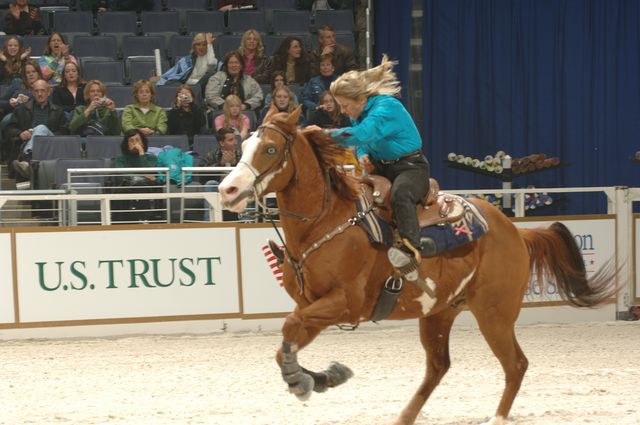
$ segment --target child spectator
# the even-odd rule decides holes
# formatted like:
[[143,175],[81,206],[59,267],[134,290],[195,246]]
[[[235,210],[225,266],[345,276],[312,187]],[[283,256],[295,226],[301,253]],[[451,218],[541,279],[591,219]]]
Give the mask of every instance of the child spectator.
[[5,41],[1,52],[0,53],[0,85],[9,85],[16,79],[21,79],[22,70],[31,52],[31,48],[29,47],[25,49],[16,36],[9,36]]
[[229,95],[225,100],[222,114],[216,117],[214,121],[214,128],[218,130],[224,127],[231,127],[235,129],[240,136],[241,140],[245,140],[248,136],[250,128],[250,119],[244,114],[243,114],[241,109],[242,103],[239,97],[235,95]]
[[322,55],[320,62],[320,75],[313,77],[305,86],[302,93],[302,100],[305,111],[310,111],[314,109],[320,100],[320,94],[328,90],[329,90],[331,83],[337,78],[334,72],[335,70],[332,62],[333,58],[330,54]]

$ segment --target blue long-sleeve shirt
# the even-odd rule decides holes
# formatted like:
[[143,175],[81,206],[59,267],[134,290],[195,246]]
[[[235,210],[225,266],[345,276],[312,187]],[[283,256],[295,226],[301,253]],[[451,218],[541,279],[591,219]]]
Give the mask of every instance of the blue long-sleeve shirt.
[[394,160],[411,153],[422,149],[422,140],[412,118],[399,100],[389,95],[378,95],[369,97],[359,118],[351,121],[353,126],[335,130],[330,134],[343,146],[356,146],[358,159],[366,154],[373,160]]

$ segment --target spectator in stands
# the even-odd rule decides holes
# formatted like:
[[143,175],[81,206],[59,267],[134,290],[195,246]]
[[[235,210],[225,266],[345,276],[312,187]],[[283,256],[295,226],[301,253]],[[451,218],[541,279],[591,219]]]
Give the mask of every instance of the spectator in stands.
[[28,0],[16,0],[16,3],[9,3],[9,13],[5,14],[4,30],[6,34],[27,35],[35,35],[44,34],[39,9],[28,5]]
[[335,32],[331,26],[322,26],[318,31],[318,46],[310,52],[311,60],[312,75],[316,75],[320,74],[320,64],[322,56],[329,54],[333,55],[333,61],[334,71],[337,76],[349,71],[358,69],[357,62],[353,53],[349,48],[336,42]]
[[215,38],[212,33],[198,33],[193,37],[191,54],[183,57],[176,62],[176,64],[162,75],[157,83],[158,87],[167,83],[180,84],[199,85],[202,93],[210,77],[215,73],[218,62],[213,49],[213,45]]
[[235,95],[229,95],[225,100],[223,108],[223,113],[215,118],[214,123],[214,128],[218,130],[224,127],[230,127],[235,129],[240,137],[241,141],[245,140],[248,136],[250,128],[250,119],[243,113],[241,108],[242,104],[241,99]]
[[[126,132],[122,141],[121,146],[122,154],[115,158],[114,167],[117,168],[134,168],[153,167],[157,166],[157,156],[147,153],[148,149],[148,140],[145,134],[140,129],[131,129]],[[147,179],[154,180],[155,176],[148,176]]]
[[67,44],[63,36],[58,32],[53,32],[49,37],[43,56],[40,57],[39,62],[43,77],[48,81],[51,86],[59,85],[62,80],[63,69],[66,62],[72,62],[77,63],[76,58],[70,54],[70,48]]
[[[282,86],[286,86],[284,73],[280,71],[277,71],[272,74],[271,87],[271,91],[266,94],[264,104],[267,108],[271,104],[272,100],[272,94],[274,90]],[[297,96],[293,92],[294,98],[294,106],[297,106],[299,104]]]
[[260,84],[269,84],[272,68],[271,58],[265,55],[263,42],[259,33],[254,29],[249,29],[243,34],[240,46],[238,50],[244,59],[245,64],[244,73],[251,76]]
[[0,98],[0,108],[3,114],[8,114],[3,119],[0,125],[3,129],[9,115],[18,106],[23,103],[25,103],[32,98],[32,85],[38,80],[43,78],[39,68],[35,63],[28,61],[23,68],[22,77],[21,79],[15,79],[11,85],[7,88],[5,93]]
[[298,84],[302,85],[307,83],[311,76],[311,67],[306,52],[304,51],[302,41],[297,36],[289,36],[284,39],[273,57],[273,67],[274,71],[281,71],[285,74],[287,84]]
[[16,79],[20,79],[22,75],[22,71],[25,64],[28,59],[32,49],[29,47],[25,49],[19,40],[17,36],[8,36],[5,40],[2,50],[0,53],[0,85],[9,85]]
[[335,100],[329,90],[321,93],[318,104],[309,114],[308,125],[316,125],[322,128],[331,129],[346,127],[350,126],[351,123],[348,117],[340,112]]
[[[274,106],[277,110],[277,112],[282,112],[291,113],[295,108],[293,101],[294,95],[288,87],[284,85],[280,87],[275,89],[272,94],[272,103],[264,108],[261,116],[259,121],[261,124],[272,106]],[[304,124],[304,118],[302,114],[301,114],[298,122],[299,126]]]
[[3,141],[9,144],[10,152],[9,160],[14,160],[11,167],[27,180],[31,177],[29,163],[32,156],[33,140],[34,136],[41,135],[50,136],[68,134],[67,120],[61,108],[49,102],[50,87],[45,80],[37,80],[33,85],[33,99],[17,107],[13,113],[14,119],[7,126],[3,135]]
[[83,136],[94,135],[116,135],[120,134],[120,123],[114,101],[107,97],[107,89],[101,81],[97,80],[91,80],[85,84],[83,92],[85,103],[76,107],[73,113],[70,124],[70,133]]
[[225,12],[235,9],[253,9],[257,8],[255,0],[217,0],[217,6],[218,10]]
[[61,84],[53,88],[53,93],[51,99],[52,103],[63,108],[68,118],[70,118],[75,108],[79,105],[87,105],[84,94],[85,84],[78,66],[75,62],[66,62],[63,68],[63,75]]
[[320,100],[320,94],[330,89],[330,84],[338,77],[334,74],[335,69],[332,61],[334,57],[330,54],[326,54],[321,57],[320,64],[320,75],[313,77],[305,86],[302,93],[302,101],[305,111],[305,112],[313,110]]
[[132,130],[137,129],[147,136],[155,134],[165,134],[167,130],[167,117],[164,109],[155,104],[155,88],[148,80],[140,80],[133,85],[133,93],[134,103],[126,106],[123,111],[122,116],[122,129],[125,134]]
[[239,146],[238,140],[235,129],[230,127],[221,127],[216,132],[216,138],[220,147],[211,151],[204,155],[200,161],[199,166],[204,167],[213,167],[236,166],[242,155]]
[[317,10],[326,10],[349,9],[353,9],[353,0],[296,0],[296,8],[299,10],[309,10],[313,12]]
[[206,121],[205,114],[201,107],[195,101],[195,94],[189,86],[183,85],[177,90],[175,100],[172,109],[167,113],[168,123],[168,127],[167,134],[173,135],[184,134],[188,136],[190,145],[193,145],[193,136],[202,132],[206,127]]
[[244,74],[244,60],[241,54],[237,51],[230,51],[225,56],[224,63],[222,70],[213,75],[208,81],[205,92],[205,96],[206,104],[212,108],[217,110],[221,109],[227,96],[233,94],[239,97],[242,102],[241,110],[256,110],[261,106],[263,98],[262,90],[259,84],[250,76]]

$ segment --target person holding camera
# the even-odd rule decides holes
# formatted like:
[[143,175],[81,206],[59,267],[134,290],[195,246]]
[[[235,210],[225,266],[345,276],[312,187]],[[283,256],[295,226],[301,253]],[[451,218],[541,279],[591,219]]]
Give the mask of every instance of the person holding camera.
[[84,86],[84,98],[87,104],[77,106],[73,112],[70,124],[70,133],[83,136],[94,135],[118,135],[120,132],[120,124],[114,101],[107,97],[106,88],[102,82],[98,80],[91,80]]
[[183,85],[177,89],[175,101],[172,108],[167,114],[167,134],[174,135],[187,134],[190,146],[193,144],[193,135],[202,133],[206,126],[206,119],[204,111],[195,101],[194,93],[188,85]]

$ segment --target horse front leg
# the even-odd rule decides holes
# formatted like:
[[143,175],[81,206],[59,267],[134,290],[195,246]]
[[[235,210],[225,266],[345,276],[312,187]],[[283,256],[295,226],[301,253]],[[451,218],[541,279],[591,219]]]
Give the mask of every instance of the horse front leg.
[[340,288],[334,288],[325,296],[305,307],[297,309],[286,318],[283,328],[283,341],[276,358],[281,370],[284,381],[289,385],[289,390],[303,401],[309,398],[313,390],[317,392],[324,392],[329,388],[334,387],[343,383],[353,376],[353,372],[347,367],[336,362],[332,362],[327,370],[318,373],[302,368],[299,364],[297,358],[297,352],[311,342],[322,330],[331,325],[339,323],[348,313],[346,297],[344,291]]

